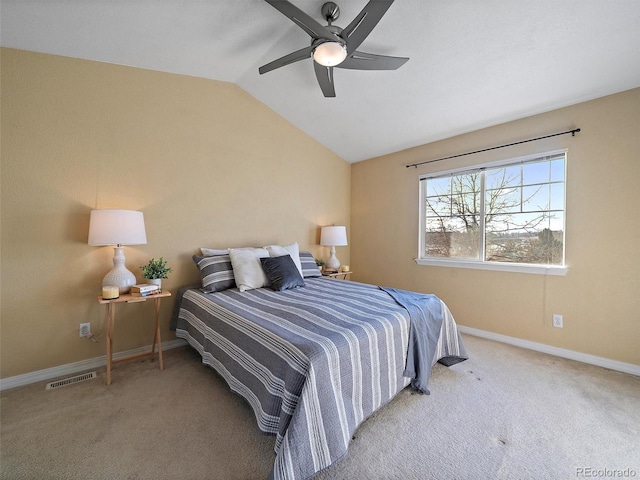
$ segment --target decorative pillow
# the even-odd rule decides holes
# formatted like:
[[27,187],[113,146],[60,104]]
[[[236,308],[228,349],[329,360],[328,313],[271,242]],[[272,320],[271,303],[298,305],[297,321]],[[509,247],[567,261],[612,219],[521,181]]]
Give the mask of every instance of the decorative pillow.
[[288,289],[305,286],[304,281],[298,269],[290,255],[260,258],[260,262],[268,280],[270,288],[276,291],[282,291]]
[[230,255],[223,255],[203,257],[204,256],[193,255],[193,259],[199,269],[202,281],[202,290],[209,292],[215,292],[225,290],[236,286]]
[[236,284],[240,291],[243,292],[252,289],[268,286],[268,280],[262,268],[260,258],[269,257],[269,252],[263,248],[232,248],[228,250],[230,257]]
[[228,255],[229,253],[229,249],[218,249],[200,248],[202,256],[211,256],[224,255]]
[[313,256],[310,252],[300,252],[299,256],[302,270],[303,278],[318,277],[322,276]]
[[287,255],[291,255],[290,256],[299,271],[301,278],[303,274],[299,254],[299,247],[297,242],[290,245],[284,246],[273,245],[264,247],[269,253],[270,257],[275,257]]

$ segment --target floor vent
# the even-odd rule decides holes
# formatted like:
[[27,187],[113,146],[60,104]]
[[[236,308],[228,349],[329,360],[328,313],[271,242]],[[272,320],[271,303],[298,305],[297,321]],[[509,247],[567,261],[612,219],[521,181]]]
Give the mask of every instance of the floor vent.
[[45,390],[49,390],[69,385],[92,379],[97,378],[96,372],[91,372],[72,377],[48,383]]

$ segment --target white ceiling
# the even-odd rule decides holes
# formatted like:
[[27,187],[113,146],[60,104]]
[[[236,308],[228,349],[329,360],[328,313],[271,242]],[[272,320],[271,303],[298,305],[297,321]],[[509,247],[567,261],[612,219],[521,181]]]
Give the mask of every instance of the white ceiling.
[[[262,0],[0,0],[0,39],[3,46],[226,81],[235,83],[345,160],[355,162],[640,86],[640,0],[397,0],[358,50],[373,53],[411,58],[397,71],[361,71],[334,69],[337,98],[324,98],[316,82],[311,58],[259,76],[257,67],[308,45],[311,38],[282,14]],[[336,0],[342,12],[335,24],[345,27],[366,4],[366,0]],[[291,0],[297,6],[324,25],[319,9],[325,0]]]

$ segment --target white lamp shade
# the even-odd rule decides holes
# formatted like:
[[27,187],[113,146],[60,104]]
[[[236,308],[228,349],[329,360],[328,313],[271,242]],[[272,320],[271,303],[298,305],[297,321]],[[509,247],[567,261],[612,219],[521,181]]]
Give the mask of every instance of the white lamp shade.
[[324,246],[344,246],[348,245],[347,241],[346,226],[326,226],[321,228],[321,233],[320,244]]
[[313,55],[314,60],[319,64],[327,67],[331,67],[339,64],[344,61],[347,55],[346,47],[337,42],[332,42],[330,41],[322,43],[315,48]]
[[147,243],[143,213],[139,211],[107,209],[91,210],[88,243],[93,246],[116,245],[141,245]]

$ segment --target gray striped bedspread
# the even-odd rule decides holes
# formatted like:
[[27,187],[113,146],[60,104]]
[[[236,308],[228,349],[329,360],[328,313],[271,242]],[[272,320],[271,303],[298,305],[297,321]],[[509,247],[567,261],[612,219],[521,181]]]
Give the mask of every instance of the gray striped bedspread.
[[[411,322],[408,311],[383,290],[373,285],[323,278],[305,278],[305,287],[278,292],[265,288],[240,292],[236,288],[214,293],[203,293],[196,289],[184,289],[178,296],[172,327],[177,337],[185,339],[201,354],[204,363],[214,368],[226,381],[232,390],[241,395],[252,406],[260,431],[276,435],[274,468],[270,477],[279,480],[308,479],[345,455],[353,433],[362,422],[411,382],[404,375]],[[467,358],[457,327],[446,305],[441,301],[442,324],[431,366],[438,361],[449,366]]]

